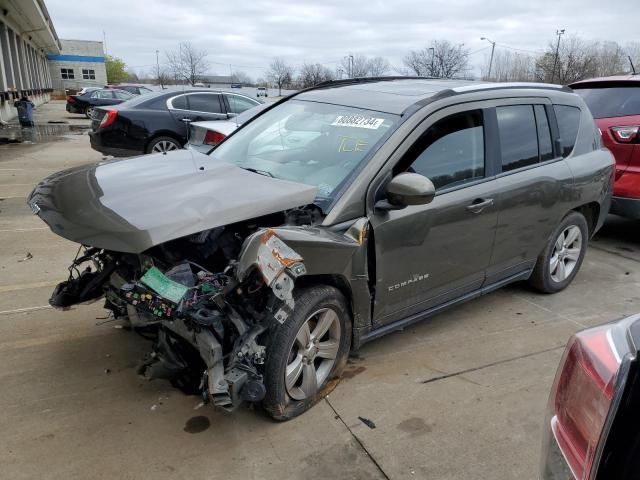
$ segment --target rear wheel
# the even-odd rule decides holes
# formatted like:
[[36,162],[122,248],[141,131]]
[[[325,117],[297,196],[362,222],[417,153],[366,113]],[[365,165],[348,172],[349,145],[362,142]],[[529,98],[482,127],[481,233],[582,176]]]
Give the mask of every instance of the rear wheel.
[[535,288],[545,293],[554,293],[562,290],[568,286],[577,274],[584,258],[588,241],[588,228],[586,220],[583,215],[577,212],[571,212],[563,220],[553,234],[544,250],[539,257],[529,283]]
[[86,118],[91,119],[92,119],[94,111],[95,110],[93,106],[90,105],[85,108],[85,114]]
[[269,414],[276,420],[288,420],[304,412],[329,393],[328,384],[341,373],[345,365],[350,347],[351,327],[351,317],[344,297],[337,289],[327,286],[317,286],[302,291],[296,296],[294,313],[282,324],[276,327],[271,334],[265,366],[265,385],[267,390],[263,405]]
[[164,153],[181,149],[182,147],[178,141],[170,137],[162,136],[154,139],[150,142],[147,148],[147,153]]

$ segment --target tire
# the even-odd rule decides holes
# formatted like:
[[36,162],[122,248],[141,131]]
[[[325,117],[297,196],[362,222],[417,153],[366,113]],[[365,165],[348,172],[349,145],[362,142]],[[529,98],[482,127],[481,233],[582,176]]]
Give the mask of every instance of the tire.
[[92,116],[94,111],[94,107],[90,105],[86,107],[84,113],[86,118],[88,119],[92,119]]
[[580,213],[573,211],[566,216],[555,230],[545,248],[538,258],[533,273],[529,280],[530,285],[544,293],[555,293],[561,291],[569,285],[578,273],[585,255],[588,241],[588,227],[585,217]]
[[[266,394],[262,402],[264,408],[272,418],[282,421],[296,417],[310,408],[318,401],[325,397],[335,385],[334,381],[345,367],[351,343],[352,319],[346,300],[340,291],[331,286],[316,286],[302,290],[295,295],[295,306],[294,311],[283,324],[274,328],[270,334],[265,364],[264,379]],[[328,328],[317,338],[319,324]],[[306,355],[311,355],[311,362],[305,361]],[[305,350],[302,344],[301,339],[308,343]],[[289,370],[289,380],[284,379]]]
[[165,153],[169,151],[173,151],[181,149],[182,145],[175,139],[171,137],[165,136],[161,136],[155,138],[151,140],[146,149],[146,153]]

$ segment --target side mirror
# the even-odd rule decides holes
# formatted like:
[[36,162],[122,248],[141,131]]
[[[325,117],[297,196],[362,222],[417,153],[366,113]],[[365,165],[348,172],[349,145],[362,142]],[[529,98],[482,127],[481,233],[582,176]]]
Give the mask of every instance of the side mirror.
[[425,205],[430,203],[433,199],[435,195],[435,187],[430,179],[416,173],[401,173],[394,177],[389,183],[386,188],[386,200],[380,201],[376,203],[376,208],[382,210],[398,210],[410,205]]

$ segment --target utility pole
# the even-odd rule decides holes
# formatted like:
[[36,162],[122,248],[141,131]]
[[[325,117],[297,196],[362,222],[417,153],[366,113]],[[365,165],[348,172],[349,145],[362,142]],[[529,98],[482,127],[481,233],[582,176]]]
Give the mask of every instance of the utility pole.
[[349,61],[349,78],[354,78],[353,74],[353,70],[354,56],[351,54],[350,53],[348,57]]
[[555,79],[556,66],[558,65],[559,55],[559,48],[561,36],[565,33],[565,29],[561,29],[556,31],[556,34],[558,37],[556,50],[554,64],[552,75],[551,83],[554,83]]
[[164,86],[162,84],[162,82],[160,76],[159,57],[159,50],[156,50],[156,54],[157,70],[157,74],[158,84],[162,87],[160,88],[164,88]]
[[431,54],[431,60],[430,71],[429,73],[431,77],[435,77],[434,70],[434,66],[435,48],[433,47],[431,47],[427,50],[430,50]]
[[488,72],[487,76],[487,80],[490,80],[491,76],[492,64],[494,56],[495,44],[496,42],[490,40],[489,38],[485,37],[481,37],[481,40],[485,40],[491,43],[492,47]]

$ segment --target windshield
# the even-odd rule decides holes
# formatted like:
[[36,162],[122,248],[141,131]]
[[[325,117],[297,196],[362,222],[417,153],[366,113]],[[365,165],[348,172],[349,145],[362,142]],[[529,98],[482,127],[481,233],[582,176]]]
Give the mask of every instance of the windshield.
[[603,118],[636,115],[640,115],[640,87],[612,87],[608,88],[576,88],[575,92],[581,96],[589,108],[594,118]]
[[377,148],[398,123],[399,117],[395,115],[343,106],[296,100],[291,100],[273,108],[252,121],[211,152],[212,159],[233,163],[240,167],[277,178],[318,186],[317,204],[324,209],[329,206],[342,185]]

